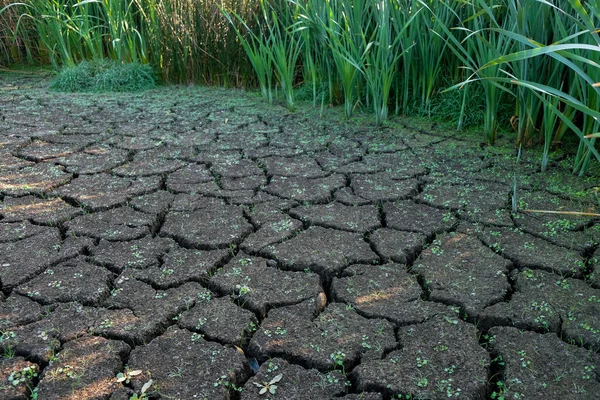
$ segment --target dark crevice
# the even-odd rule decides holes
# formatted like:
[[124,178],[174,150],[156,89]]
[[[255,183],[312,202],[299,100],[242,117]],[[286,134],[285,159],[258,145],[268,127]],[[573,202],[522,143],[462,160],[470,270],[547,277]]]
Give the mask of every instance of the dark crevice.
[[[169,174],[167,173],[163,173],[165,174],[161,174],[159,184],[158,190],[167,191],[167,184],[166,186],[167,179]],[[155,191],[155,190],[151,192],[150,193],[156,192]]]
[[376,230],[372,230],[370,231],[369,231],[364,234],[363,241],[367,243],[370,247],[371,251],[377,255],[378,259],[373,265],[380,265],[384,264],[384,260],[387,258],[378,251],[377,250],[376,246],[370,239],[371,234]]
[[432,208],[450,212],[455,213],[459,212],[460,211],[464,211],[464,209],[455,207],[449,207],[437,204],[420,199],[418,197],[414,197],[410,199],[416,203],[428,206]]
[[[423,177],[428,175],[418,175],[414,177],[413,178],[417,180],[417,185],[416,192],[417,192],[413,197],[423,193],[424,190],[428,183],[425,180],[421,179]],[[422,203],[428,205],[430,205],[427,203]],[[416,202],[418,201],[414,200],[412,200]]]
[[370,239],[370,235],[365,237],[364,241],[368,244],[369,244],[371,251],[376,254],[379,259],[376,265],[382,265],[392,260],[390,259],[383,254],[379,252],[376,246]]
[[377,208],[377,212],[379,216],[379,221],[381,225],[382,228],[387,228],[387,216],[384,210],[383,209],[383,204],[381,203],[377,203],[376,208]]
[[[421,300],[426,301],[432,301],[430,298],[431,292],[430,283],[426,281],[426,280],[422,274],[418,274],[417,276],[416,274],[417,281],[421,287],[422,291],[421,298]],[[410,270],[409,273],[413,273]]]
[[239,246],[243,240],[243,238],[235,239],[229,244],[227,244],[216,246],[204,245],[200,244],[190,241],[186,238],[178,235],[171,235],[159,234],[158,237],[167,237],[173,240],[181,247],[185,249],[192,250],[198,250],[205,251],[218,250],[229,249],[234,255],[237,254]]
[[[542,240],[555,246],[579,252],[584,258],[588,255],[592,255],[598,246],[598,243],[587,243],[582,246],[576,246],[570,247],[552,240],[543,234],[540,233],[523,226],[518,220],[514,213],[511,212],[510,214],[513,225],[523,232],[537,238]],[[594,219],[587,224],[580,226],[575,229],[570,230],[567,232],[582,232],[594,225]]]
[[241,240],[240,245],[241,245],[246,238],[253,233],[255,233],[258,229],[262,228],[260,227],[262,226],[252,222],[252,219],[248,212],[246,208],[243,209],[242,215],[245,221],[249,223],[253,227],[253,231],[246,236]]
[[[559,327],[557,333],[559,339],[568,344],[575,346],[580,347],[595,353],[600,354],[600,347],[597,340],[594,342],[584,342],[581,337],[577,338],[573,338],[568,335],[563,329],[564,321],[562,315],[559,315]],[[543,331],[533,330],[534,332],[541,333],[548,333]]]
[[[90,214],[94,211],[88,206],[80,203],[76,199],[69,196],[61,196],[60,199],[66,203],[72,206],[77,208],[81,208],[83,210],[84,214]],[[122,205],[118,205],[114,207],[112,208],[115,208]]]
[[[163,291],[180,288],[186,284],[191,283],[197,283],[201,285],[206,288],[208,288],[208,278],[198,278],[192,277],[176,282],[169,284],[158,284],[153,280],[142,277],[135,277],[135,279],[148,285],[152,287],[156,291]],[[106,268],[110,270],[107,266]],[[214,297],[219,297],[218,295]]]
[[158,234],[162,228],[165,222],[167,214],[168,214],[168,210],[164,210],[164,211],[158,213],[154,222],[150,229],[152,238],[153,237],[154,239]]
[[[501,396],[504,392],[505,387],[504,385],[506,369],[505,362],[502,355],[489,349],[488,350],[490,356],[491,362],[489,370],[488,383],[488,389],[487,398],[501,398]],[[485,338],[486,334],[482,334],[481,338],[486,341],[490,338]],[[489,346],[484,345],[484,349]],[[480,340],[480,344],[483,344]]]

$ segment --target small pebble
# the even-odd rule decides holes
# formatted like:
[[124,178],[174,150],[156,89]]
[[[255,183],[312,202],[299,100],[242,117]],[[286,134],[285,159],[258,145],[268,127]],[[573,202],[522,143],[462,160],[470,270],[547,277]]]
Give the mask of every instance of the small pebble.
[[317,296],[316,301],[316,313],[319,314],[324,310],[327,304],[327,298],[324,292],[320,292]]

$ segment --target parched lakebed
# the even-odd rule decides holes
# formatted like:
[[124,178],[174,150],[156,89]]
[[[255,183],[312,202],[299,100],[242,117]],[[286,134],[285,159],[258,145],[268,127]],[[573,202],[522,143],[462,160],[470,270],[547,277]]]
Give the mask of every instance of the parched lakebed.
[[557,154],[549,172],[539,171],[539,159],[527,153],[517,161],[513,146],[484,146],[474,139],[433,125],[400,120],[382,127],[341,119],[335,110],[319,111],[306,106],[293,114],[244,92],[213,88],[164,87],[138,94],[62,94],[47,91],[47,80],[4,73],[0,83],[0,399],[129,399],[135,394],[152,399],[500,399],[596,399],[600,391],[600,223],[592,214],[532,213],[527,210],[596,213],[599,205],[588,195],[598,179],[572,177]]

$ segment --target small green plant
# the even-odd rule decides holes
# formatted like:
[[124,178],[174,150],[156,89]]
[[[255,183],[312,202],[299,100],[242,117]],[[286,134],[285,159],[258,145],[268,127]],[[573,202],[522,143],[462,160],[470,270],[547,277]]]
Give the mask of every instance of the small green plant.
[[128,399],[131,400],[147,400],[149,397],[148,389],[149,390],[153,384],[153,380],[149,379],[142,387],[139,394],[135,393]]
[[584,368],[584,372],[582,376],[582,379],[585,380],[590,380],[593,374],[595,367],[594,365],[585,365]]
[[202,291],[198,292],[197,296],[198,300],[203,302],[207,302],[211,300],[212,296],[211,292],[207,289],[203,289]]
[[125,384],[129,384],[132,378],[135,376],[142,374],[143,370],[131,370],[126,366],[124,371],[117,374],[116,379],[117,377],[117,382],[125,382]]
[[17,336],[15,332],[9,331],[11,332],[0,332],[0,343],[2,343],[11,339],[13,339]]
[[242,296],[249,293],[252,290],[246,285],[236,285],[236,290],[238,290],[239,296]]
[[342,373],[345,374],[345,368],[344,361],[346,356],[343,352],[338,350],[334,353],[330,353],[330,357],[334,363],[336,371],[338,368],[339,367]]
[[267,372],[270,373],[271,373],[279,369],[279,367],[271,361],[270,361],[267,367]]
[[277,326],[274,332],[277,335],[282,336],[286,334],[287,332],[287,330],[282,328],[278,326]]
[[368,343],[368,341],[369,337],[367,335],[363,335],[362,337],[362,341],[361,346],[366,349],[368,349],[372,348],[372,345]]
[[436,345],[433,349],[434,351],[443,352],[448,350],[449,349],[447,345]]
[[428,386],[428,379],[426,377],[422,377],[417,383],[417,386],[424,388]]
[[221,375],[212,386],[217,387],[222,386],[229,390],[240,392],[242,391],[242,388],[237,386],[233,383],[228,380],[226,375]]
[[167,292],[165,291],[161,291],[163,292],[157,292],[155,295],[155,299],[161,299],[165,297],[167,297]]
[[280,382],[283,376],[281,373],[274,377],[268,382],[262,381],[264,382],[254,382],[254,385],[260,388],[259,395],[261,395],[269,393],[273,395],[275,395],[278,387],[276,383]]
[[525,351],[523,350],[521,350],[516,353],[520,356],[519,361],[520,359],[521,363],[522,368],[526,368],[530,366],[531,362],[531,361],[527,359],[527,355]]
[[36,368],[32,366],[28,366],[19,371],[13,371],[8,378],[9,383],[13,386],[18,386],[29,381],[38,376],[38,373]]
[[183,375],[183,371],[184,371],[182,367],[178,366],[173,370],[168,372],[167,376],[170,378],[182,377]]
[[248,331],[251,332],[255,332],[257,330],[257,326],[255,322],[251,321],[250,321],[248,325]]
[[77,373],[73,367],[73,366],[69,365],[65,365],[60,367],[50,373],[50,376],[56,377],[62,374],[73,380],[79,380],[82,374],[83,373]]
[[99,326],[99,329],[107,329],[113,326],[114,324],[114,322],[113,321],[109,319],[104,319]]
[[504,383],[505,382],[499,381],[496,384],[497,388],[491,393],[490,398],[494,400],[505,400],[504,394],[506,390],[506,387]]
[[431,246],[431,251],[434,255],[439,256],[443,254],[445,252],[440,247],[434,246],[432,248]]
[[425,366],[429,364],[429,360],[425,359],[422,359],[419,357],[416,358],[417,367],[420,368]]
[[570,282],[566,280],[568,279],[563,279],[556,282],[556,285],[561,287],[561,288],[565,289],[565,290],[570,288],[571,287],[569,283]]
[[456,368],[457,367],[453,364],[449,367],[444,368],[444,371],[448,373],[449,374],[453,374],[455,372]]
[[15,350],[14,348],[10,346],[6,346],[3,353],[0,356],[1,359],[13,359],[15,356],[16,355]]
[[440,381],[438,384],[438,389],[441,393],[445,392],[448,398],[453,397],[460,397],[461,393],[461,388],[456,388],[452,387],[453,379],[449,378],[450,379],[445,379]]

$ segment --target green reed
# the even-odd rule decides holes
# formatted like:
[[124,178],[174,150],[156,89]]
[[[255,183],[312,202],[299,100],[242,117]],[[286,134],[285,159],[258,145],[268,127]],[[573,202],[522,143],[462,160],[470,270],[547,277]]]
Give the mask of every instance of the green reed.
[[[600,8],[597,2],[573,0],[261,0],[22,0],[0,8],[0,61],[4,65],[17,60],[37,60],[59,66],[75,65],[84,60],[108,58],[125,63],[134,61],[151,64],[165,81],[258,87],[270,102],[279,95],[291,110],[295,107],[294,90],[303,84],[311,88],[313,104],[343,104],[348,118],[357,107],[373,109],[376,123],[383,123],[391,109],[396,113],[426,115],[434,119],[448,90],[456,90],[452,96],[454,116],[445,108],[440,115],[450,116],[458,122],[459,129],[483,108],[483,133],[492,144],[499,130],[512,130],[509,122],[500,119],[501,110],[512,109],[516,146],[543,146],[542,169],[550,165],[550,150],[567,142],[568,136],[576,139],[574,172],[583,174],[598,154],[595,141],[599,131],[600,83]],[[483,98],[482,104],[473,104],[472,98]]]

